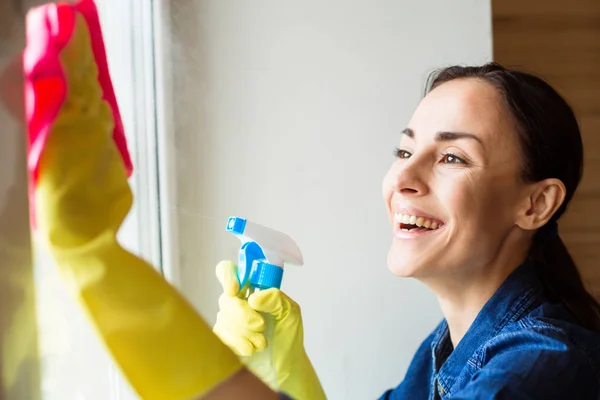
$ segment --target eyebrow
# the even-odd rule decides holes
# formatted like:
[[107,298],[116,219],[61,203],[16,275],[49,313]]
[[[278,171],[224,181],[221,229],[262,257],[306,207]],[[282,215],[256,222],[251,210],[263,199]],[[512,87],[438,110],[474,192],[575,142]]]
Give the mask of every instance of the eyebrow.
[[[462,139],[471,139],[475,140],[480,143],[484,147],[485,147],[480,139],[476,135],[468,133],[461,132],[457,132],[439,131],[435,137],[435,141],[442,142],[452,141]],[[410,128],[405,128],[401,133],[409,137],[414,138],[416,133]]]

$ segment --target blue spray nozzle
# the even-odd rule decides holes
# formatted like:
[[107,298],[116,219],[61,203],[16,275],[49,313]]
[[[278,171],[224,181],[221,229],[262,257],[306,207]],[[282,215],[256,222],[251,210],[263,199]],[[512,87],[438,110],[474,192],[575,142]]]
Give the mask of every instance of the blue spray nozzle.
[[245,229],[246,223],[246,219],[238,217],[229,217],[227,225],[226,230],[233,233],[234,234],[239,235],[243,235]]
[[300,250],[294,241],[287,235],[273,229],[252,222],[240,217],[232,216],[227,221],[226,230],[237,236],[242,242],[238,257],[238,277],[240,284],[240,289],[244,288],[246,284],[250,284],[253,288],[265,289],[273,287],[280,288],[285,263],[301,266],[304,261]]

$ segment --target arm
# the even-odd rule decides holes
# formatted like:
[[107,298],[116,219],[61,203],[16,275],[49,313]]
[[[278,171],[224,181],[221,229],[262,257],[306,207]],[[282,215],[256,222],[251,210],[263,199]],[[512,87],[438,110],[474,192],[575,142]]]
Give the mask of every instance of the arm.
[[[276,370],[276,383],[271,389],[282,391],[297,400],[324,400],[326,396],[304,348],[302,318],[299,305],[277,288],[253,293],[247,301],[236,297],[239,287],[237,276],[237,266],[231,262],[225,261],[218,264],[216,270],[217,276],[223,287],[223,293],[219,300],[220,310],[213,330],[236,354],[244,356],[249,369],[268,384],[272,384],[270,371],[264,371],[259,363],[253,363],[253,357],[268,346],[272,346],[273,364]],[[272,343],[268,343],[264,333],[265,325],[262,313],[267,313],[273,316],[275,323]]]
[[287,400],[286,398],[279,396],[268,388],[265,384],[247,369],[242,369],[224,382],[205,395],[197,398],[194,400],[228,400],[233,399],[256,400]]
[[[125,164],[113,137],[114,113],[102,98],[103,88],[99,85],[97,64],[92,51],[90,31],[83,17],[67,4],[46,5],[28,15],[28,29],[48,36],[29,36],[27,59],[28,116],[30,140],[29,168],[32,175],[32,204],[36,225],[36,238],[48,248],[68,290],[85,312],[107,350],[135,391],[145,400],[171,400],[239,398],[275,399],[276,395],[244,369],[237,357],[220,341],[188,302],[148,263],[122,248],[115,237],[132,204],[132,195],[127,179]],[[37,57],[45,55],[44,63]]]

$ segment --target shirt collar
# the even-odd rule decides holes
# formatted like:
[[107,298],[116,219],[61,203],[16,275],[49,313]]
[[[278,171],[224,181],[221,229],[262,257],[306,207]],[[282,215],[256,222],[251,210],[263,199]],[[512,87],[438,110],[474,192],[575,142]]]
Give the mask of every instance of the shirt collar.
[[[532,262],[525,262],[509,275],[500,287],[484,306],[456,348],[448,357],[439,370],[438,381],[447,393],[450,390],[458,376],[465,367],[468,361],[477,350],[494,336],[509,323],[519,319],[541,301],[542,286],[535,272]],[[447,324],[444,320],[439,327],[432,343],[432,355],[435,361],[434,368],[448,352],[452,351]]]

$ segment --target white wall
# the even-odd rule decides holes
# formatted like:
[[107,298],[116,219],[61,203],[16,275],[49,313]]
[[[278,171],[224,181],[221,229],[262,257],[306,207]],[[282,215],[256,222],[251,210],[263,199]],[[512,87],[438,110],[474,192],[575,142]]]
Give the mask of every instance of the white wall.
[[166,233],[179,247],[177,283],[210,322],[214,322],[220,290],[214,274],[215,263],[224,258],[236,259],[238,242],[223,231],[227,215],[239,215],[287,232],[299,243],[307,261],[304,269],[287,269],[282,288],[302,305],[308,350],[330,399],[371,399],[399,383],[418,344],[441,318],[435,299],[418,283],[393,277],[386,269],[386,256],[391,237],[380,193],[380,181],[393,160],[392,150],[421,95],[426,76],[432,69],[454,63],[481,63],[492,58],[490,2],[478,0],[382,1],[243,1],[171,0],[167,27],[161,38],[172,69],[165,78],[173,92],[166,95],[174,130],[167,132],[166,144],[173,152],[173,182],[163,182],[176,188],[168,212],[175,230]]

